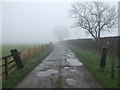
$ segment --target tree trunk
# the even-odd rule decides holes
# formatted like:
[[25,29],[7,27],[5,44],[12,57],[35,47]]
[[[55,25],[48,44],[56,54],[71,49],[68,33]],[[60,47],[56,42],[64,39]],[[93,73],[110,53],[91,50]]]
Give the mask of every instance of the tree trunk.
[[101,45],[100,40],[101,42],[100,38],[96,38],[95,42],[96,44],[95,43],[96,47],[95,45],[96,49],[97,50],[100,52],[101,50]]

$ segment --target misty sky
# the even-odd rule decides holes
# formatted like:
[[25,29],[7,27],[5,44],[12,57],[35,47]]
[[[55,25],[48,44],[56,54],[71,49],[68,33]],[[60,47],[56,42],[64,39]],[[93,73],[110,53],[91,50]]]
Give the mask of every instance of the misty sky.
[[[66,3],[68,2],[8,2],[0,4],[0,13],[2,9],[2,39],[3,43],[38,43],[39,40],[39,43],[53,41],[57,41],[57,40],[54,34],[54,28],[58,26],[65,26],[68,28],[70,35],[69,34],[69,39],[82,38],[88,38],[92,36],[87,36],[84,31],[80,31],[79,33],[75,33],[80,29],[76,28],[71,28],[71,27],[74,23],[74,19],[69,17],[70,15],[69,11],[71,10],[71,4],[73,4],[72,2]],[[118,31],[119,30],[115,29],[111,33],[107,32],[102,33],[102,36],[116,36],[118,35]],[[1,26],[1,21],[0,24]]]

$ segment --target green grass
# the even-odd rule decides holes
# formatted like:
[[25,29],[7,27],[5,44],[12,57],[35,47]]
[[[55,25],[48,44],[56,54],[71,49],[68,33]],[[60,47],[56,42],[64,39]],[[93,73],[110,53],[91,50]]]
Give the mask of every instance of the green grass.
[[62,76],[59,76],[57,79],[56,84],[56,88],[62,88]]
[[101,55],[95,51],[84,49],[81,48],[73,45],[68,44],[64,44],[69,48],[75,53],[77,57],[85,66],[93,75],[98,82],[105,88],[118,88],[118,68],[120,68],[118,65],[118,59],[115,59],[115,69],[114,67],[115,71],[115,79],[111,79],[111,70],[110,72],[111,68],[111,59],[108,55],[107,58],[107,60],[105,69],[104,71],[100,71],[99,67]]
[[46,48],[44,51],[38,54],[33,58],[28,59],[24,60],[23,65],[24,63],[24,68],[21,69],[16,71],[11,75],[7,78],[3,80],[2,85],[3,88],[12,88],[16,86],[30,71],[39,63],[48,55],[51,50],[52,52],[53,46]]
[[[56,88],[62,88],[62,76],[60,75],[57,79],[56,84]],[[59,69],[60,73],[61,71],[61,66]]]

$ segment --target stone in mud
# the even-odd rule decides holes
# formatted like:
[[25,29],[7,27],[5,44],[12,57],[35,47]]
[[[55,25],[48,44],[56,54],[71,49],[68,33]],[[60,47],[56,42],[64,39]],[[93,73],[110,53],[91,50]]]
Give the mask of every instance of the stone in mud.
[[64,67],[65,69],[69,69],[71,67]]

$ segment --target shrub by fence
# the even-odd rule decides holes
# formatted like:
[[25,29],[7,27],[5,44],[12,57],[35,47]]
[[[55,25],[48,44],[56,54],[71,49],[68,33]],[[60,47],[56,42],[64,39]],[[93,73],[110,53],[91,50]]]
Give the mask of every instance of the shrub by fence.
[[20,53],[21,59],[23,60],[29,57],[29,58],[33,57],[39,52],[40,52],[45,49],[48,45],[49,44],[44,44],[46,45],[43,45],[33,48],[30,49],[30,48],[21,52]]

